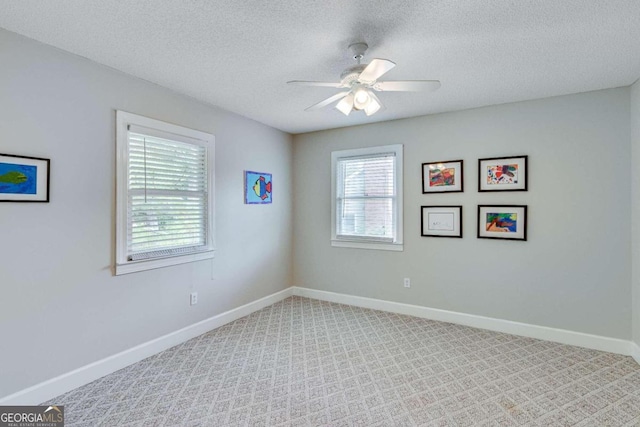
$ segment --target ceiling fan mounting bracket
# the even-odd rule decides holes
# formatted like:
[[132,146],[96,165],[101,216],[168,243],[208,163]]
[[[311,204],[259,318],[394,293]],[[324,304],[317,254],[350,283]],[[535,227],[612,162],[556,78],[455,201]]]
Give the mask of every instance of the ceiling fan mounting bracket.
[[358,63],[359,64],[368,48],[367,44],[363,42],[357,42],[359,43],[354,43],[348,46],[348,49],[352,52],[353,58],[353,59],[357,61]]

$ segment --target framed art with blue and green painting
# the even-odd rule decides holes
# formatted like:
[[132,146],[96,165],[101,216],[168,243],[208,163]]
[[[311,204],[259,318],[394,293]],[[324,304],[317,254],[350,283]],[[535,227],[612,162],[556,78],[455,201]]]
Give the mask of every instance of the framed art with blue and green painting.
[[49,189],[50,159],[4,154],[0,154],[0,202],[49,202]]
[[483,238],[513,240],[527,241],[527,205],[478,205],[478,231],[477,238]]
[[268,204],[272,203],[272,174],[270,173],[250,171],[245,171],[244,189],[245,199],[245,204]]

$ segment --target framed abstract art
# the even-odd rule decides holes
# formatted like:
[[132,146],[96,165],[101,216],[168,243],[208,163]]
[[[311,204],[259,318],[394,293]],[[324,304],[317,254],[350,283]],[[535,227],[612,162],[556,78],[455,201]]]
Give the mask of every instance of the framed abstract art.
[[479,173],[478,192],[499,191],[527,191],[527,181],[528,173],[527,168],[528,156],[523,156],[488,158],[478,159],[478,169]]
[[463,192],[463,160],[452,160],[449,161],[422,163],[422,170],[423,194],[450,192]]
[[478,238],[516,240],[527,241],[527,205],[478,205]]

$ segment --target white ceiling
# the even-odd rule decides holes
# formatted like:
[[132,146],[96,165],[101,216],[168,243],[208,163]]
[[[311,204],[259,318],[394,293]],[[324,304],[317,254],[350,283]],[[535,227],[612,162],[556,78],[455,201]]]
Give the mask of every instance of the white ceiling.
[[[19,0],[0,0],[0,27],[96,61],[290,133],[304,132],[503,103],[629,85],[640,76],[640,0],[353,0],[270,0],[134,0]],[[361,111],[347,117],[330,107],[320,111],[304,112],[305,108],[335,93],[335,89],[287,86],[286,80],[337,81],[342,70],[354,63],[346,49],[351,42],[365,41],[371,46],[364,59],[386,58],[398,63],[384,78],[388,80],[440,79],[443,87],[435,93],[382,93],[378,95],[388,109],[368,118]]]

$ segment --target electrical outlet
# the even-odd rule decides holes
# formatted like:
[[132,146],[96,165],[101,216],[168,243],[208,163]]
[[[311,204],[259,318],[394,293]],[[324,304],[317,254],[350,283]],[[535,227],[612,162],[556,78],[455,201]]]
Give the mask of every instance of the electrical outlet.
[[196,292],[192,292],[190,295],[190,305],[196,305],[198,301],[198,293]]
[[411,287],[410,278],[404,278],[404,286],[405,288],[409,288]]

